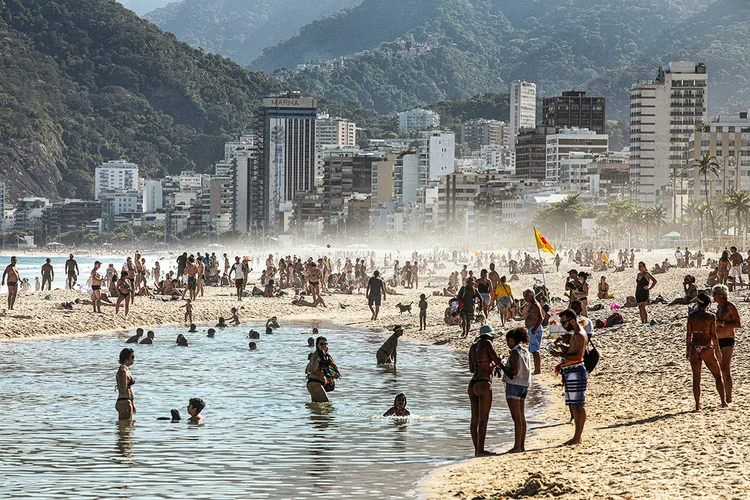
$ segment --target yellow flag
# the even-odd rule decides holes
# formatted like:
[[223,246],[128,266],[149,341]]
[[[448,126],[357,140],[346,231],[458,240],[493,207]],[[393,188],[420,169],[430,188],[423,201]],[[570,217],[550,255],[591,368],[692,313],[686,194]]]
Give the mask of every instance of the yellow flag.
[[555,255],[555,251],[553,246],[534,228],[535,235],[537,247],[539,250]]
[[476,251],[474,252],[476,257],[481,257],[482,255],[482,253],[478,251]]
[[610,264],[610,260],[605,252],[602,253],[602,258],[605,264],[609,265]]

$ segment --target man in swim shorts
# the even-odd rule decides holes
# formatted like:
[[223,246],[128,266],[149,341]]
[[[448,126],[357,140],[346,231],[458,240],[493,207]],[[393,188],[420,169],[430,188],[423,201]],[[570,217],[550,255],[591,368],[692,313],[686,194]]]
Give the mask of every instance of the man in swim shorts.
[[101,289],[103,278],[99,271],[101,265],[101,261],[95,261],[94,268],[91,272],[90,276],[92,285],[92,303],[94,312],[101,313]]
[[41,291],[45,291],[45,287],[46,285],[46,290],[51,291],[51,284],[54,279],[54,269],[51,263],[51,259],[47,257],[45,264],[42,266],[41,271],[42,276]]
[[542,323],[544,316],[539,303],[538,303],[532,290],[528,289],[524,291],[523,296],[527,304],[524,316],[525,320],[525,325],[528,331],[530,340],[529,345],[529,351],[532,355],[534,363],[534,374],[541,374],[541,357],[540,353],[543,331]]
[[67,288],[71,289],[75,286],[79,272],[78,266],[73,254],[70,254],[69,258],[65,264],[65,271],[67,278]]
[[17,258],[14,256],[11,257],[11,263],[6,268],[3,274],[0,286],[5,285],[7,275],[8,297],[8,309],[13,310],[18,291],[18,286],[20,279],[20,274],[17,267]]
[[402,326],[398,325],[393,328],[393,333],[378,350],[376,354],[377,362],[378,365],[387,364],[396,364],[397,356],[398,338],[403,335],[404,331]]
[[565,443],[565,445],[581,444],[581,438],[586,419],[586,412],[585,408],[588,374],[583,362],[583,358],[588,340],[587,336],[577,321],[577,316],[575,312],[569,309],[560,313],[560,324],[570,335],[569,346],[561,351],[552,351],[551,354],[556,357],[560,357],[564,360],[560,366],[564,387],[566,405],[572,409],[575,426],[574,437]]
[[369,280],[366,291],[366,296],[368,300],[368,304],[372,314],[371,320],[377,320],[381,303],[381,301],[386,297],[385,285],[382,279],[379,278],[380,273],[377,269]]
[[236,287],[237,299],[241,301],[242,299],[242,294],[244,287],[244,283],[243,266],[241,262],[239,256],[235,256],[235,263],[229,272],[228,276],[231,280],[232,273],[234,273],[234,282]]

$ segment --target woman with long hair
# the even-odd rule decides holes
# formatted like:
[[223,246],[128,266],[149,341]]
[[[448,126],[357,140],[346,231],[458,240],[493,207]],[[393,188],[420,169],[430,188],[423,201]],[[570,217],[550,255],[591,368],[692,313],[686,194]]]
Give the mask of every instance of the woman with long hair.
[[688,316],[687,333],[686,357],[691,363],[693,392],[696,406],[696,411],[701,409],[701,370],[704,363],[715,379],[716,387],[720,397],[722,407],[728,407],[725,398],[725,389],[720,366],[722,359],[722,352],[720,348],[716,325],[716,316],[706,310],[712,301],[706,293],[699,293],[696,300],[697,310]]
[[130,372],[130,367],[133,365],[135,357],[133,348],[125,348],[120,352],[119,359],[120,365],[116,375],[116,389],[118,393],[118,397],[115,406],[118,413],[118,421],[130,421],[136,412],[136,408],[134,402],[134,394],[132,386],[134,385],[135,381]]
[[120,304],[124,302],[124,314],[126,318],[129,312],[130,296],[133,293],[131,281],[128,277],[127,273],[121,273],[119,280],[117,282],[118,299],[115,305],[115,314],[118,314]]
[[317,337],[315,344],[316,350],[311,354],[309,362],[305,370],[307,377],[307,389],[311,396],[312,402],[317,403],[326,402],[330,401],[327,394],[335,389],[335,381],[341,377],[337,367],[333,359],[328,352],[328,342],[326,337]]
[[718,272],[719,276],[720,284],[726,285],[728,279],[730,267],[729,254],[727,250],[724,250],[719,260],[718,267]]
[[638,262],[638,272],[636,280],[636,290],[635,295],[639,310],[640,318],[642,323],[648,323],[648,314],[646,310],[646,306],[649,301],[650,290],[654,288],[657,283],[656,279],[648,272],[646,264],[643,262]]

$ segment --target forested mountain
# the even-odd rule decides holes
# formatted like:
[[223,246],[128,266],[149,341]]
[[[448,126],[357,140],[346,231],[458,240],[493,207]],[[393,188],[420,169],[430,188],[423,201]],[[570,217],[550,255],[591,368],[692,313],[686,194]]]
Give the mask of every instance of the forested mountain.
[[301,72],[280,71],[276,74],[291,84],[336,99],[357,101],[369,109],[388,112],[417,104],[487,92],[507,92],[510,81],[522,79],[536,82],[543,96],[574,88],[583,88],[602,93],[610,100],[609,117],[622,118],[626,113],[627,89],[634,80],[654,78],[658,66],[676,59],[700,60],[708,64],[711,81],[710,105],[713,111],[749,99],[750,84],[744,83],[749,67],[747,34],[750,24],[748,1],[735,0],[637,0],[539,0],[523,2],[511,0],[364,0],[359,6],[304,27],[298,36],[269,49],[250,66],[255,69],[295,68],[297,64],[314,59],[322,60]]
[[165,30],[174,34],[181,40],[194,46],[229,57],[241,64],[247,64],[260,55],[264,48],[281,42],[298,34],[300,28],[312,22],[325,17],[345,8],[358,4],[360,0],[184,0],[178,3],[173,3],[149,13],[145,17]]
[[[160,8],[170,3],[170,0],[119,0],[124,6],[140,15],[143,15],[158,8]],[[179,0],[171,0],[174,1],[181,1]]]
[[111,0],[0,0],[0,178],[6,182],[10,197],[34,194],[55,197],[91,197],[93,193],[93,171],[102,161],[123,158],[139,163],[145,175],[161,175],[195,167],[200,171],[223,156],[223,142],[246,128],[261,97],[280,88],[280,84],[259,73],[251,73],[229,60],[191,48]]

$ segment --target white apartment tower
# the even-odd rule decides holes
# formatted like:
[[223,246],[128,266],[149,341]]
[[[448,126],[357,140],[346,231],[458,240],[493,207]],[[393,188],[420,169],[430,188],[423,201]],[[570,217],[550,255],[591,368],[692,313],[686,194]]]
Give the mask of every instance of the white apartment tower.
[[100,167],[95,167],[95,199],[98,200],[100,193],[110,191],[122,191],[137,190],[139,184],[138,165],[120,160],[106,162]]
[[427,188],[430,181],[438,180],[439,176],[450,174],[455,171],[455,134],[437,130],[420,132],[419,139],[419,148],[418,152],[419,156],[419,191]]
[[514,81],[510,87],[510,140],[511,148],[515,151],[515,140],[520,130],[524,128],[535,128],[536,124],[536,99],[537,93],[536,84],[523,81]]
[[707,90],[708,78],[705,64],[692,62],[673,62],[659,68],[656,80],[635,83],[630,91],[630,176],[636,203],[647,207],[665,203],[672,208],[671,213],[680,213],[680,207],[686,198],[683,183],[686,172],[686,152],[690,138],[694,133],[696,123],[707,122]]
[[439,114],[433,111],[417,108],[408,111],[398,113],[399,131],[400,133],[404,133],[410,130],[429,130],[440,126],[440,118]]
[[348,147],[356,147],[356,123],[343,118],[330,117],[327,115],[319,115],[316,121],[316,142],[319,147],[325,146]]
[[608,134],[599,134],[588,129],[583,129],[573,128],[571,129],[560,129],[558,133],[552,134],[546,136],[546,149],[545,180],[557,183],[561,182],[561,165],[563,160],[569,159],[571,153],[586,153],[596,155],[605,153],[608,149]]

